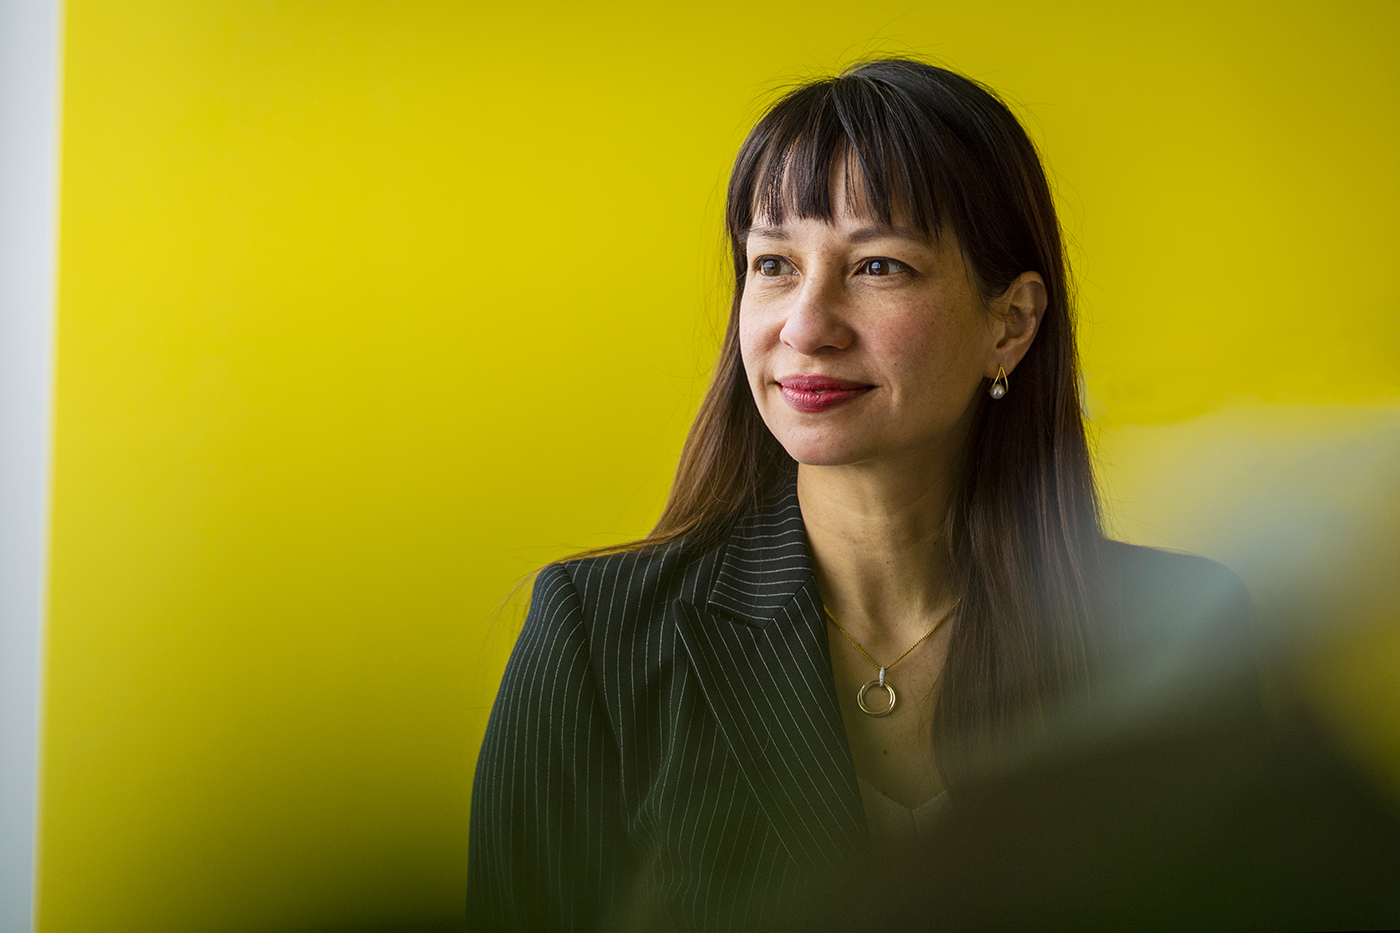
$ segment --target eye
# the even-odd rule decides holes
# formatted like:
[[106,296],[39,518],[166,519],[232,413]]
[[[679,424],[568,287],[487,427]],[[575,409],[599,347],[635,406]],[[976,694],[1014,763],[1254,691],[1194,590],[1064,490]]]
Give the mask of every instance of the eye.
[[872,257],[861,262],[856,271],[860,274],[882,277],[898,273],[911,273],[913,270],[902,262],[885,257]]
[[780,257],[769,255],[765,255],[754,259],[753,268],[758,275],[766,277],[773,277],[792,274],[796,271],[791,262]]

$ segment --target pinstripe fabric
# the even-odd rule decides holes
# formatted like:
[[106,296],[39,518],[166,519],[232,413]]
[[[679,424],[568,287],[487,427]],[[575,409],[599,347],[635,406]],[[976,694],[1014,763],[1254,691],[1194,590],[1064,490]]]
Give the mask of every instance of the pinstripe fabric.
[[479,758],[472,803],[467,913],[473,930],[598,929],[769,930],[785,926],[795,899],[868,847],[861,800],[834,690],[824,623],[794,487],[736,524],[723,544],[699,552],[680,545],[553,565],[539,574],[528,618],[505,673]]

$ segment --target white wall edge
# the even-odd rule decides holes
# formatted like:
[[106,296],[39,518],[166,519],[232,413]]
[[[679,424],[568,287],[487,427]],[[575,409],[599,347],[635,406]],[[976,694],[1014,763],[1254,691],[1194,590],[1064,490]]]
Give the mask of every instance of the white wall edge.
[[0,0],[0,933],[28,933],[34,929],[38,832],[38,776],[48,548],[56,302],[62,9],[59,0]]

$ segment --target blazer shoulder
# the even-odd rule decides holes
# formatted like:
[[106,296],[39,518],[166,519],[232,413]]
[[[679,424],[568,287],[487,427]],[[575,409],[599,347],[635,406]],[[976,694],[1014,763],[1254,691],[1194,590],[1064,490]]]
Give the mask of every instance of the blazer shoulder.
[[576,591],[586,624],[591,628],[601,625],[612,627],[629,622],[659,618],[670,603],[678,598],[693,602],[704,602],[712,586],[725,546],[723,542],[696,545],[683,540],[663,545],[564,561],[546,568],[541,574],[542,581],[546,573],[563,575]]
[[1224,565],[1201,556],[1109,540],[1106,549],[1107,564],[1116,595],[1119,613],[1128,641],[1151,649],[1168,644],[1195,644],[1206,650],[1244,651],[1250,644],[1250,597],[1241,579]]
[[1186,598],[1245,598],[1246,591],[1243,583],[1235,573],[1222,564],[1198,555],[1108,540],[1106,544],[1109,561],[1126,596],[1149,599],[1170,595]]

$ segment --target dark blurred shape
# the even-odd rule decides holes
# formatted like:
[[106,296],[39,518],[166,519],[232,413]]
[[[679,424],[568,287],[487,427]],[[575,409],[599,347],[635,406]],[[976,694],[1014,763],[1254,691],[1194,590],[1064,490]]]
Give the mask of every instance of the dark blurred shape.
[[[1037,739],[988,751],[955,789],[946,818],[918,850],[875,849],[873,858],[850,889],[816,897],[797,911],[800,929],[874,931],[1016,929],[1352,930],[1400,928],[1400,808],[1385,775],[1337,740],[1336,721],[1307,678],[1294,676],[1316,655],[1322,636],[1269,648],[1264,691],[1247,597],[1239,580],[1219,564],[1185,555],[1114,545],[1124,628],[1113,673],[1097,683],[1093,704],[1062,709]],[[1354,638],[1357,628],[1340,617],[1288,628]]]
[[945,824],[921,852],[877,851],[864,891],[837,896],[807,928],[838,930],[1096,929],[1289,930],[1389,929],[1400,925],[1400,820],[1391,802],[1335,747],[1301,704],[1290,707],[1281,723],[1266,727],[1247,698],[1252,679],[1246,674],[1134,728],[1046,749],[999,774],[985,774],[961,790]]

